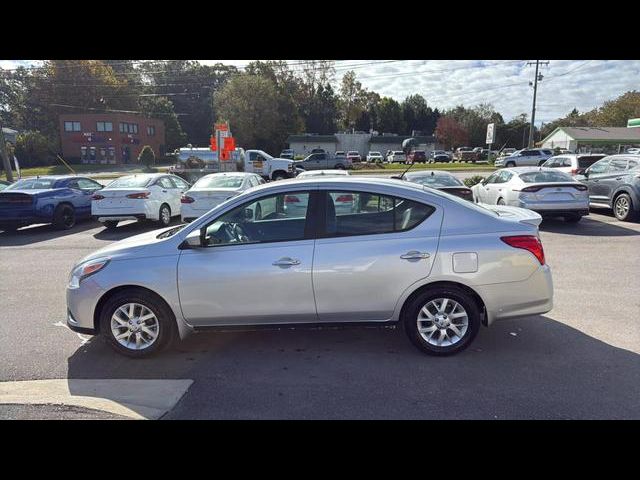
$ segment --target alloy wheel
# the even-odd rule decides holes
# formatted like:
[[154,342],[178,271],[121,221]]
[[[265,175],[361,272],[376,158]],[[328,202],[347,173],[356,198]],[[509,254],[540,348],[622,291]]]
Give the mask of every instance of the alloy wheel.
[[616,201],[615,206],[615,213],[618,218],[625,218],[628,214],[630,207],[628,199],[624,196],[620,196]]
[[159,329],[159,322],[154,312],[147,307],[138,303],[127,303],[117,308],[114,312],[111,318],[111,332],[116,341],[125,348],[132,350],[144,350],[153,344],[158,337]]
[[465,335],[469,326],[469,318],[467,312],[461,304],[450,298],[438,298],[430,301],[424,305],[418,314],[417,321],[418,331],[422,338],[429,344],[440,347],[445,347],[453,345],[459,342]]

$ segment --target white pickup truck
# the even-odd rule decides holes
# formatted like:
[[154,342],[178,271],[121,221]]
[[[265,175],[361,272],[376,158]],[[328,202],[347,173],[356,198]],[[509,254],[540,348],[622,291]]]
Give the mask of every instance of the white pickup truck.
[[206,174],[229,171],[241,171],[258,174],[266,180],[278,180],[295,176],[295,170],[293,166],[294,161],[289,159],[275,158],[261,150],[246,150],[239,148],[232,152],[232,160],[220,162],[217,153],[207,148],[181,148],[177,153],[177,163],[169,169],[170,173],[178,175],[192,183]]

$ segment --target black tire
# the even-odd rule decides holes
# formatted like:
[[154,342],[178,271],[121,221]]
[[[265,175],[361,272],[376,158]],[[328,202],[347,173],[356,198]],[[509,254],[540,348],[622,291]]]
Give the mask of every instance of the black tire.
[[509,168],[511,167],[515,167],[515,163],[513,162],[507,162],[505,165],[505,167]]
[[[637,213],[634,209],[633,201],[629,194],[625,193],[620,193],[615,199],[613,203],[613,212],[616,218],[621,221],[629,221],[633,220],[637,217]],[[627,205],[625,210],[624,205]]]
[[345,169],[344,165],[340,164],[336,164],[334,168],[339,170],[343,170]]
[[503,198],[499,198],[497,201],[497,205],[506,205],[506,204]]
[[[460,288],[454,286],[437,287],[424,291],[413,298],[404,310],[402,320],[405,332],[413,344],[420,350],[430,355],[441,356],[451,355],[460,352],[469,346],[477,334],[481,323],[480,310],[474,299]],[[423,308],[431,301],[440,298],[445,298],[455,301],[463,307],[467,314],[468,323],[467,328],[463,335],[454,344],[443,346],[433,345],[426,340],[418,330],[418,316]],[[448,334],[449,330],[445,327],[444,331]]]
[[578,214],[574,215],[569,215],[564,217],[565,222],[570,223],[577,223],[582,219],[582,215],[576,215]]
[[54,213],[52,225],[54,229],[59,230],[68,230],[74,227],[76,222],[75,212],[74,208],[70,205],[66,204],[61,204],[56,207]]
[[171,222],[171,211],[170,207],[166,204],[162,204],[159,210],[159,223],[164,227],[168,226]]
[[275,181],[282,180],[286,178],[287,178],[285,174],[281,172],[275,172],[273,175],[272,179]]
[[[171,344],[177,336],[177,330],[175,318],[172,311],[160,297],[146,290],[135,288],[131,288],[117,293],[105,302],[100,313],[100,333],[106,342],[119,353],[132,358],[142,358],[150,356],[161,351]],[[130,349],[120,344],[115,338],[111,328],[111,319],[116,310],[127,303],[136,303],[144,306],[154,313],[158,321],[158,335],[155,341],[146,348],[139,350]]]
[[107,230],[114,230],[116,229],[119,222],[117,221],[106,221],[105,220],[104,225]]

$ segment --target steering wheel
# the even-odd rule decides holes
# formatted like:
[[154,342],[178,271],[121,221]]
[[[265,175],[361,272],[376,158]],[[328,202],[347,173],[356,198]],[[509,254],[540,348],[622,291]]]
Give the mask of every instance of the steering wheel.
[[249,242],[250,240],[246,232],[243,228],[240,223],[235,223],[231,225],[231,230],[236,240],[237,241],[243,243]]

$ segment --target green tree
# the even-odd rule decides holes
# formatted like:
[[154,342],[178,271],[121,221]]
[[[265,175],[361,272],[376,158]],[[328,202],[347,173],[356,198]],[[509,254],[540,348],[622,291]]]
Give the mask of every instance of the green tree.
[[143,97],[140,101],[139,107],[142,113],[148,117],[160,119],[164,122],[165,130],[166,151],[170,152],[178,148],[186,146],[187,140],[187,136],[182,129],[181,125],[175,112],[173,102],[164,97]]
[[150,145],[145,145],[142,149],[138,157],[138,163],[145,165],[146,169],[150,171],[155,164],[155,154],[153,150]]
[[355,128],[356,123],[366,109],[367,101],[367,91],[362,86],[361,82],[357,81],[355,72],[350,71],[345,73],[342,79],[340,89],[340,111],[339,115],[341,124],[344,129],[350,129]]
[[15,150],[15,156],[17,157],[21,167],[40,166],[55,164],[55,153],[57,149],[57,144],[41,133],[36,131],[25,131],[17,135]]
[[377,109],[377,124],[376,129],[382,133],[394,133],[403,134],[406,130],[401,107],[397,101],[389,97],[383,97],[378,104]]
[[278,100],[277,91],[273,81],[260,76],[242,75],[232,78],[214,97],[214,107],[218,113],[219,119],[229,121],[233,133],[237,140],[238,145],[246,149],[253,148],[262,149],[269,152],[274,152],[281,147],[277,139],[278,129],[280,122],[278,111]]

